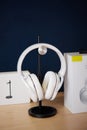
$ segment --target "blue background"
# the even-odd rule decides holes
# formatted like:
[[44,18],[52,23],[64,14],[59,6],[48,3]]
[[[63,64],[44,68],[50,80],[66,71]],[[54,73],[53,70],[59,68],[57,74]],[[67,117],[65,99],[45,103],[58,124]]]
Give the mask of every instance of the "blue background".
[[[7,71],[16,71],[17,62],[20,55],[27,47],[35,43],[37,43],[37,38],[39,34],[40,38],[40,42],[44,42],[49,43],[57,47],[62,53],[67,52],[80,51],[78,50],[83,49],[87,50],[87,5],[85,1],[76,0],[66,1],[50,0],[52,1],[46,0],[46,1],[41,0],[29,1],[31,0],[26,1],[26,0],[22,1],[10,0],[12,1],[6,0],[7,1],[3,0],[4,1],[0,1],[0,72]],[[48,70],[58,71],[60,67],[60,63],[55,53],[49,50],[46,56],[42,56],[41,59],[41,72],[43,76]],[[32,72],[37,74],[38,69],[37,71],[38,66],[37,61],[37,55],[38,57],[37,50],[32,52],[27,56],[23,63],[23,69],[27,69],[31,71]]]

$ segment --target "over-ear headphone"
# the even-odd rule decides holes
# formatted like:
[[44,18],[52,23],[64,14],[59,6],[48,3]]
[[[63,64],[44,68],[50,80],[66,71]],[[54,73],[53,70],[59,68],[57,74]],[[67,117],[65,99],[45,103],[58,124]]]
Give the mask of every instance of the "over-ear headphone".
[[[60,51],[55,47],[49,44],[45,43],[38,43],[30,46],[26,49],[25,49],[18,59],[17,70],[22,80],[23,80],[29,91],[30,98],[35,102],[39,101],[45,98],[46,99],[53,100],[56,96],[63,83],[65,73],[66,69],[66,65],[64,57]],[[52,72],[53,71],[48,71],[45,75],[42,85],[41,85],[37,76],[36,75],[29,72],[29,74],[25,76],[23,73],[22,68],[22,63],[27,54],[31,51],[35,49],[37,49],[38,47],[38,50],[39,54],[43,55],[46,54],[47,50],[47,48],[51,49],[52,50],[57,53],[57,54],[59,58],[61,63],[61,67],[58,73]]]

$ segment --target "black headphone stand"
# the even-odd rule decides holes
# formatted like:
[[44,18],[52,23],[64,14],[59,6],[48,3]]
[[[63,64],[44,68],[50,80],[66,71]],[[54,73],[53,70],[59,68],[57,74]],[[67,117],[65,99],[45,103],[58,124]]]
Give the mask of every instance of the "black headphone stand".
[[[34,117],[40,118],[44,118],[49,117],[56,115],[57,111],[54,107],[47,106],[43,106],[42,103],[42,101],[39,101],[39,105],[35,107],[33,107],[28,110],[28,114]],[[42,55],[38,54],[38,78],[41,84],[42,81],[41,76],[41,56]],[[39,43],[39,40],[38,41]]]

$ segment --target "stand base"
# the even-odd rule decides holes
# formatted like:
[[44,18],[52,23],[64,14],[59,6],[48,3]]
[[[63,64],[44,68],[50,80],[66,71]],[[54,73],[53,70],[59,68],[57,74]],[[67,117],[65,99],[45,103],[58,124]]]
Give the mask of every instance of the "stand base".
[[57,112],[58,111],[54,108],[49,106],[36,106],[38,107],[33,107],[28,110],[28,114],[34,117],[40,118],[44,118],[54,116]]
[[8,99],[12,98],[12,96],[6,96],[7,100]]

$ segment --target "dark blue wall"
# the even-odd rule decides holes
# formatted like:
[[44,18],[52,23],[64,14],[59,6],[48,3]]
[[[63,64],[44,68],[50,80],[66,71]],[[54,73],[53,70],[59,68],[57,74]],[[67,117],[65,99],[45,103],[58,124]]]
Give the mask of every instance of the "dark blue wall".
[[[49,43],[55,46],[60,49],[63,52],[61,53],[73,51],[77,51],[80,49],[87,49],[87,20],[86,15],[87,17],[87,7],[85,2],[84,1],[76,0],[63,2],[63,1],[59,2],[58,0],[45,0],[36,1],[31,0],[25,1],[27,0],[21,1],[15,0],[7,1],[9,0],[4,1],[4,0],[1,2],[0,0],[0,72],[5,71],[15,71],[18,59],[18,58],[24,49],[33,44],[37,42],[37,36],[40,35],[40,42],[44,42]],[[50,51],[47,55],[42,57],[42,71],[43,75],[47,70],[51,70],[58,71],[59,67],[58,63],[59,63],[57,56],[52,52],[52,55]],[[32,72],[37,73],[37,55],[36,51],[34,51],[28,56],[27,56],[23,66],[23,69],[30,69]]]

